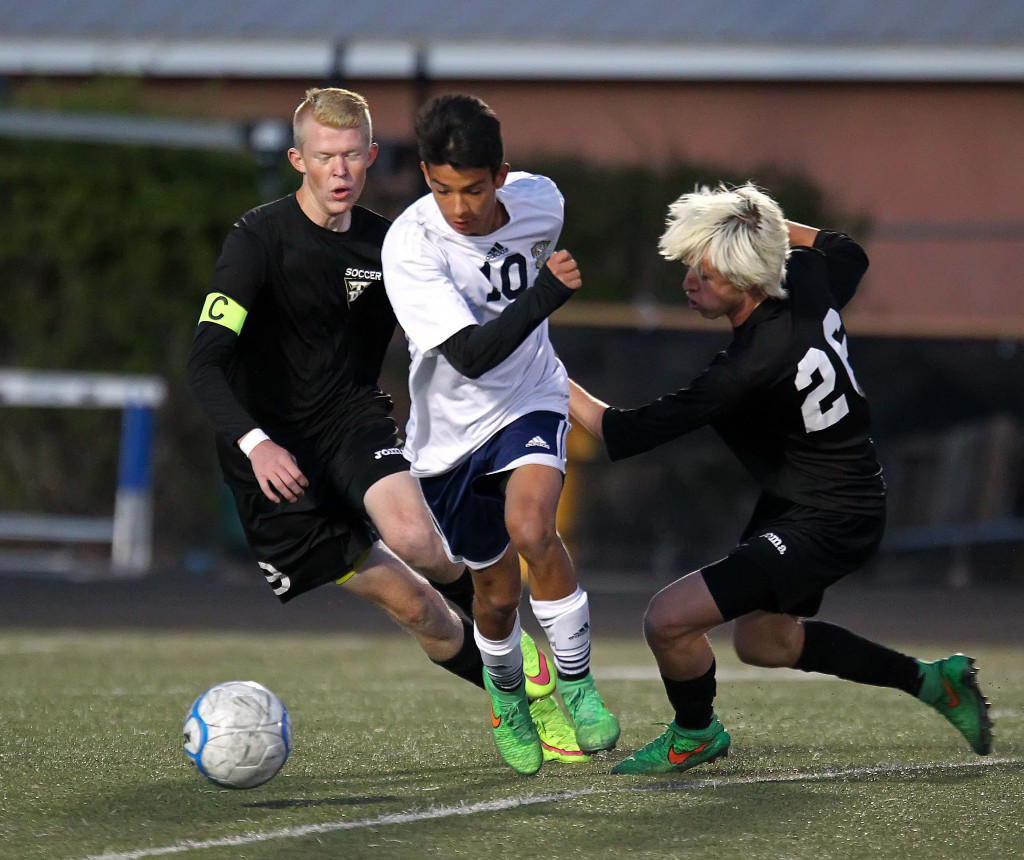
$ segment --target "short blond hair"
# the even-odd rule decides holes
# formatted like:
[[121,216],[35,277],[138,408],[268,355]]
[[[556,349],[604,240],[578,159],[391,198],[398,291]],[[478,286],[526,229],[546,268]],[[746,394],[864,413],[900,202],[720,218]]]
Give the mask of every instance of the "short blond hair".
[[372,123],[367,100],[359,94],[342,88],[311,88],[306,91],[304,99],[295,110],[293,121],[293,132],[294,146],[300,150],[304,141],[303,122],[308,115],[319,124],[338,129],[364,128],[367,146],[372,140]]
[[790,251],[788,231],[781,208],[771,197],[748,182],[740,187],[730,188],[721,183],[714,191],[705,186],[682,196],[670,206],[666,229],[659,242],[660,253],[665,257],[699,269],[705,260],[739,290],[760,289],[769,297],[786,298],[787,292],[782,285]]

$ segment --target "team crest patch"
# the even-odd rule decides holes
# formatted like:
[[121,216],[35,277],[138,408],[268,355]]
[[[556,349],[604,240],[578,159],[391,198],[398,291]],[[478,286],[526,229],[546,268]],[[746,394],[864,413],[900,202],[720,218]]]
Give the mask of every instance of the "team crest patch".
[[548,251],[550,244],[550,240],[544,240],[536,243],[531,247],[531,252],[538,270],[544,265],[550,255]]
[[349,304],[355,301],[373,282],[369,280],[350,278],[345,278],[345,283],[347,292],[347,296]]

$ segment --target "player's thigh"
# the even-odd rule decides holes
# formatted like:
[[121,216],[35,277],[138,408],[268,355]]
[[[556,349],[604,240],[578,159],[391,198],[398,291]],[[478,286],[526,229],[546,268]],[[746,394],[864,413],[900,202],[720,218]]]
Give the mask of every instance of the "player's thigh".
[[232,487],[243,531],[268,584],[281,602],[286,602],[301,594],[323,585],[345,578],[362,562],[375,540],[370,529],[362,517],[321,499],[320,488],[313,483],[295,503],[269,501],[256,487]]
[[341,583],[344,589],[355,596],[383,609],[407,626],[453,625],[457,622],[441,595],[421,576],[413,571],[379,542],[371,548],[359,569]]
[[[440,537],[436,530],[418,481],[408,471],[399,471],[381,478],[368,489],[364,497],[365,508],[382,540],[401,558],[418,568],[430,567],[428,573],[439,572],[440,568],[448,564]],[[453,567],[453,576],[457,576],[462,567]]]
[[549,465],[528,464],[516,468],[510,475],[506,485],[505,512],[506,529],[518,543],[542,539],[546,535],[553,535],[558,504],[565,476],[557,469]]

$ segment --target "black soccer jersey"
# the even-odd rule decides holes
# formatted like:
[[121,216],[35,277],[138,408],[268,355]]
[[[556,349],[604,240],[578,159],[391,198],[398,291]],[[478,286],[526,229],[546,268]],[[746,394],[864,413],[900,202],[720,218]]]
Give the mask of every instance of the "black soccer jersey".
[[376,387],[382,362],[396,322],[383,285],[380,249],[390,222],[365,208],[354,207],[350,230],[340,233],[318,226],[303,213],[294,194],[249,211],[234,226],[224,244],[190,354],[187,379],[188,388],[216,429],[221,456],[244,460],[235,443],[247,432],[259,426],[277,443],[296,453],[303,449],[322,456],[332,440],[358,424],[361,416],[391,412],[391,400]]
[[885,485],[870,435],[870,412],[849,360],[848,342],[839,311],[850,300],[868,264],[862,249],[844,234],[820,231],[812,248],[794,247],[788,262],[785,285],[790,294],[785,300],[765,299],[735,331],[732,342],[690,386],[635,410],[606,409],[602,425],[607,448],[613,461],[642,452],[710,423],[766,492],[813,508],[858,514],[878,514],[884,510]]

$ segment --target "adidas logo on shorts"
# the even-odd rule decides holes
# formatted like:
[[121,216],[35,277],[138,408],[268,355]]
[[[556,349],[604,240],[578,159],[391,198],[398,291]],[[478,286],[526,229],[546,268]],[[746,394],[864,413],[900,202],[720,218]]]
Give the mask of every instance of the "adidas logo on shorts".
[[539,435],[534,437],[528,442],[526,443],[525,447],[541,447],[550,451],[550,445],[542,438]]

